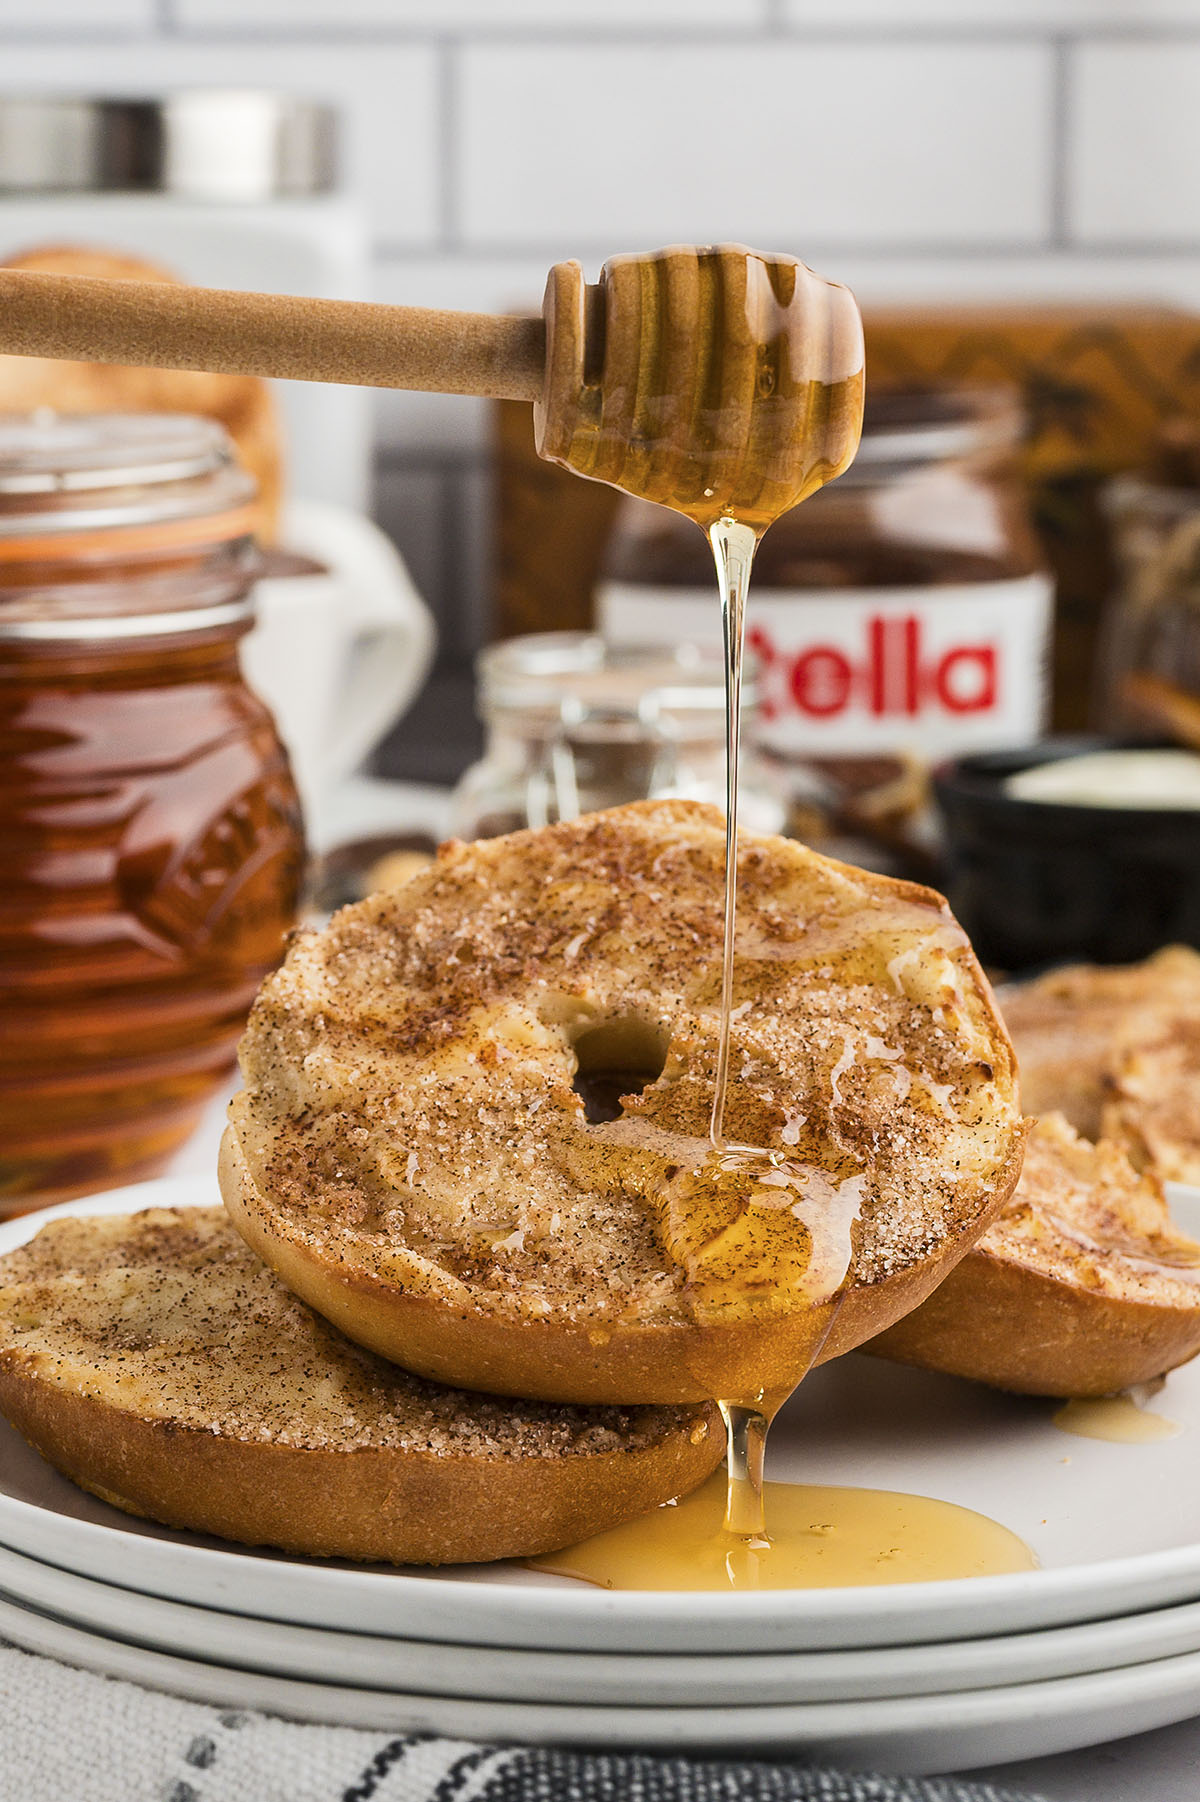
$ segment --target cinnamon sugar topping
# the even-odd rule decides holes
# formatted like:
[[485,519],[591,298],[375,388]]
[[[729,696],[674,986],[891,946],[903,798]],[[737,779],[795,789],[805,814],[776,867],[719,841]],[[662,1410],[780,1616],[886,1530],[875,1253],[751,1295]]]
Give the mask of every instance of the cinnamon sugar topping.
[[[352,1277],[365,1266],[402,1288],[505,1316],[674,1324],[726,1317],[734,1290],[746,1310],[785,1307],[792,1277],[810,1291],[803,1211],[855,1208],[858,1217],[846,1246],[855,1282],[873,1283],[916,1262],[989,1205],[1019,1126],[1012,1059],[968,945],[937,895],[839,866],[792,842],[744,835],[739,845],[739,907],[726,1139],[776,1153],[780,1182],[762,1184],[738,1228],[737,1281],[720,1295],[686,1250],[674,1197],[706,1144],[716,1064],[721,971],[724,830],[716,810],[679,802],[639,803],[534,832],[443,849],[433,867],[401,888],[342,911],[323,933],[301,935],[257,1002],[241,1053],[247,1094],[234,1107],[239,1142],[257,1184],[289,1223]],[[576,1087],[577,1044],[601,1026],[658,1074],[623,1099],[620,1119],[589,1123]],[[728,1214],[719,1182],[706,1201]]]
[[680,1432],[707,1434],[707,1423],[698,1409],[686,1407],[575,1407],[470,1394],[424,1381],[349,1342],[304,1304],[245,1246],[222,1209],[147,1210],[133,1216],[60,1219],[47,1224],[34,1239],[0,1261],[0,1358],[24,1361],[46,1381],[154,1419],[228,1438],[319,1450],[393,1449],[437,1458],[544,1459],[581,1458],[649,1446]]

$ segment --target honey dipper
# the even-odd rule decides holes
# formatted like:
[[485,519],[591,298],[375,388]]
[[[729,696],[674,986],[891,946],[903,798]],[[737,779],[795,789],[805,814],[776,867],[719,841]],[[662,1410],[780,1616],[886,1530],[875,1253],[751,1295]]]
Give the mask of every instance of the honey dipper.
[[545,457],[709,523],[727,512],[759,529],[845,466],[857,446],[862,396],[862,332],[854,297],[793,258],[727,245],[708,248],[679,247],[610,259],[592,286],[574,261],[550,270],[541,318],[501,316],[0,269],[0,353],[470,394],[533,401],[537,449]]

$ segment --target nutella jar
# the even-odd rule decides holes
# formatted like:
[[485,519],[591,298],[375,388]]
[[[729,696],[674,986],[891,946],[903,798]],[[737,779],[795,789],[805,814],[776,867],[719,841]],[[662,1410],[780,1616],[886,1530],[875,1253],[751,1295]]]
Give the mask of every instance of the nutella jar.
[[[869,392],[861,448],[849,471],[773,524],[759,543],[748,609],[747,642],[759,663],[759,746],[796,770],[818,770],[850,797],[893,786],[901,774],[965,751],[1023,744],[1039,737],[1047,713],[1052,587],[1040,559],[1014,460],[1022,426],[1018,400],[1010,390],[926,390]],[[596,607],[597,627],[608,642],[682,641],[719,646],[720,624],[707,541],[687,521],[643,502],[623,501]]]
[[243,681],[237,649],[252,620],[253,549],[248,534],[253,482],[236,464],[223,429],[208,420],[151,416],[49,416],[0,420],[0,1213],[152,1175],[190,1131],[209,1095],[227,1073],[257,984],[276,961],[295,912],[302,865],[301,825],[295,787],[270,714]]

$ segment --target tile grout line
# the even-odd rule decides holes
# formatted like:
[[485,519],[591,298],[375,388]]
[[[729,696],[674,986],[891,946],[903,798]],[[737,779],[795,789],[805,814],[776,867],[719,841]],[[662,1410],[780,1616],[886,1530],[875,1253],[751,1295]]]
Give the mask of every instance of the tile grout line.
[[[760,21],[739,32],[738,44],[776,43],[781,36],[793,44],[876,49],[909,46],[990,48],[1018,42],[1030,45],[1130,43],[1200,45],[1200,24],[1142,22],[1071,29],[1029,23],[972,27],[948,22],[878,27],[865,40],[861,26],[796,24],[783,13],[784,0],[765,0],[766,9]],[[159,29],[192,44],[236,48],[245,44],[295,46],[437,45],[447,41],[446,28],[433,20],[424,25],[395,26],[353,21],[337,25],[273,25],[268,23],[189,25],[179,15],[178,0],[154,0],[154,15]],[[484,25],[458,31],[455,37],[488,47],[593,49],[626,44],[670,49],[687,45],[729,48],[729,28],[714,20],[712,25],[628,24],[574,28],[535,23],[504,28]],[[61,41],[61,27],[35,25],[11,27],[0,24],[0,42]],[[77,34],[72,41],[130,37],[119,28],[93,28]]]
[[[1040,25],[1033,22],[970,27],[949,22],[878,27],[865,39],[862,26],[835,25],[804,26],[789,21],[783,12],[783,0],[767,0],[762,19],[738,31],[738,44],[774,43],[780,36],[797,45],[825,45],[875,49],[910,45],[990,48],[1008,44],[1136,42],[1194,44],[1200,42],[1200,25],[1144,23],[1074,29]],[[729,48],[729,27],[715,20],[710,24],[674,26],[669,23],[566,26],[544,23],[499,27],[486,25],[454,28],[454,35],[488,47],[592,49],[627,44],[671,48],[690,45]],[[336,25],[246,24],[189,25],[178,17],[177,0],[154,0],[158,11],[169,15],[173,32],[186,40],[210,47],[224,43],[232,48],[249,43],[296,45],[433,44],[446,41],[449,28],[433,20],[423,25],[393,25],[352,21]],[[15,33],[0,26],[0,38],[36,34],[45,37],[60,35],[51,27],[18,28]]]
[[1071,133],[1073,122],[1074,43],[1069,38],[1061,37],[1054,41],[1051,100],[1050,247],[1060,253],[1070,247],[1070,210]]
[[[984,260],[1045,262],[1096,261],[1108,258],[1182,262],[1200,257],[1200,238],[1192,236],[1169,240],[1068,240],[1058,245],[1039,235],[1026,240],[991,243],[975,241],[834,241],[806,239],[805,248],[813,255],[874,262],[955,262],[976,263]],[[450,247],[377,239],[372,252],[377,268],[399,268],[413,263],[470,262],[499,265],[543,262],[568,255],[602,259],[612,254],[612,241],[572,241],[568,248],[559,239],[540,242],[475,242],[460,238]]]
[[439,41],[437,48],[438,142],[438,208],[442,254],[452,254],[460,248],[459,205],[459,185],[460,163],[458,133],[460,115],[459,88],[461,77],[461,39],[449,37]]

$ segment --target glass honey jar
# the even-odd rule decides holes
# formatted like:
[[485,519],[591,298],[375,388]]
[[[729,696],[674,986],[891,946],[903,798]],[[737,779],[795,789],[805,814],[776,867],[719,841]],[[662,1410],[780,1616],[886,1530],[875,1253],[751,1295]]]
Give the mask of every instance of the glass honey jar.
[[296,907],[304,858],[299,803],[271,715],[242,679],[238,643],[252,623],[255,555],[249,532],[253,487],[216,423],[183,416],[0,417],[0,1213],[153,1175],[192,1130],[207,1099],[228,1072],[255,988],[278,957]]

